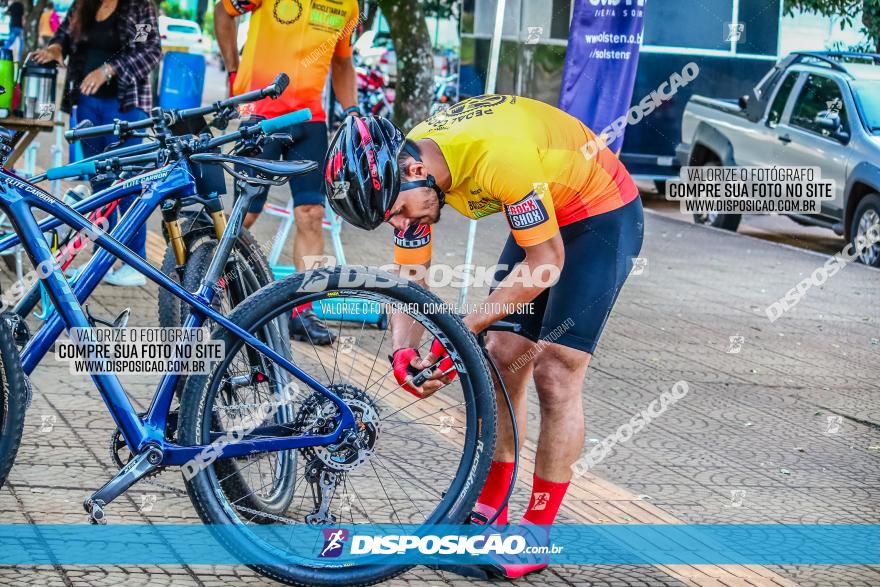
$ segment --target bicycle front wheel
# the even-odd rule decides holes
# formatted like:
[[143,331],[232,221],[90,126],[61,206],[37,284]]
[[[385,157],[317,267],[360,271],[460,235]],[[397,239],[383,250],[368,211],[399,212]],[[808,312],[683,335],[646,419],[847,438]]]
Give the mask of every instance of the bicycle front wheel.
[[[227,547],[236,552],[260,552],[262,560],[279,560],[277,564],[251,564],[259,573],[290,584],[327,585],[367,585],[387,579],[407,569],[389,559],[372,559],[370,564],[348,566],[303,553],[300,545],[264,541],[265,532],[251,531],[258,524],[330,526],[340,524],[413,524],[424,529],[437,524],[464,523],[485,481],[494,448],[496,412],[494,388],[476,340],[436,296],[414,284],[370,268],[338,267],[295,274],[260,290],[235,309],[229,319],[259,338],[286,321],[292,308],[308,302],[334,307],[339,321],[330,327],[338,331],[335,346],[323,347],[303,342],[290,342],[291,354],[298,366],[345,401],[357,418],[355,433],[336,445],[299,448],[296,475],[292,482],[294,497],[283,513],[267,515],[224,487],[224,468],[220,459],[187,480],[188,493],[202,521],[212,525],[236,525],[240,531],[221,535]],[[204,445],[229,431],[241,414],[270,396],[260,386],[283,383],[288,393],[268,424],[281,425],[294,436],[332,433],[338,411],[333,403],[247,347],[222,328],[213,334],[226,345],[226,356],[208,375],[189,378],[183,398],[178,436],[182,445]],[[424,357],[435,337],[442,339],[460,376],[428,398],[418,399],[397,386],[386,357],[393,351],[390,333],[366,327],[377,311],[407,315],[404,323],[420,336],[419,350]],[[275,485],[273,453],[253,454],[247,469],[263,468],[265,483],[250,482],[250,488]],[[230,380],[251,384],[228,391]],[[250,365],[250,377],[240,376],[243,364]],[[239,466],[238,475],[249,474]]]
[[26,408],[28,401],[28,393],[27,384],[11,329],[4,318],[0,318],[0,488],[4,484],[13,464],[22,438]]

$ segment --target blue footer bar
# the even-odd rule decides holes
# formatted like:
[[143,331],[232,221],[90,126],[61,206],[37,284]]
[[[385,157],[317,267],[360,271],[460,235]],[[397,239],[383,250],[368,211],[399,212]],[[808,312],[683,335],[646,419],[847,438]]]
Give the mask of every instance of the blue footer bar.
[[458,565],[462,564],[551,562],[555,564],[606,565],[734,564],[753,565],[880,565],[880,525],[579,525],[478,527],[474,526],[360,525],[314,527],[289,525],[217,526],[187,525],[31,525],[0,525],[0,565],[62,564],[66,565],[141,564],[290,564],[324,566],[371,564],[403,564]]

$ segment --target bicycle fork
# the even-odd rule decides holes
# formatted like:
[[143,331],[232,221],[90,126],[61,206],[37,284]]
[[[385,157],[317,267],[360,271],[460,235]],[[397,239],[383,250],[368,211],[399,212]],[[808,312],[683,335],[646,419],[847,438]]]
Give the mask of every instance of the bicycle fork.
[[[163,224],[167,233],[169,242],[174,254],[177,265],[182,267],[186,262],[188,257],[185,242],[180,224],[179,215],[181,204],[179,199],[164,201],[161,208]],[[205,199],[198,199],[205,207],[212,219],[217,240],[221,240],[227,226],[227,220],[220,195],[213,193]]]

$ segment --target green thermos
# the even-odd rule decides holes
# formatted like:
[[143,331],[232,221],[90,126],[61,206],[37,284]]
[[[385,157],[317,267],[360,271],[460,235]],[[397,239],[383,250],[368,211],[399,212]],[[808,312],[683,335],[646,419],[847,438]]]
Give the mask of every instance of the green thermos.
[[4,90],[0,97],[0,110],[6,111],[2,116],[8,116],[11,111],[14,91],[15,77],[13,55],[12,51],[7,49],[0,49],[0,86]]

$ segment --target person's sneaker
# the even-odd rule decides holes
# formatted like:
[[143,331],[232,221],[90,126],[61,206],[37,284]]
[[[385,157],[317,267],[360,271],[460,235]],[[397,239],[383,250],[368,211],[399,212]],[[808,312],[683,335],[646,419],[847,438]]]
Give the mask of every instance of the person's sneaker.
[[[548,567],[550,555],[534,553],[519,556],[516,563],[504,562],[500,560],[484,565],[483,569],[489,576],[504,579],[517,579],[535,573],[541,572]],[[536,525],[529,522],[525,519],[521,519],[515,533],[526,538],[529,545],[550,546],[550,526]]]
[[294,340],[308,342],[314,345],[323,346],[329,345],[333,343],[335,336],[315,314],[311,308],[307,308],[299,311],[296,316],[289,318],[289,330],[290,338]]
[[131,266],[124,265],[115,271],[108,273],[104,278],[104,282],[115,286],[130,287],[142,286],[146,285],[146,278]]

